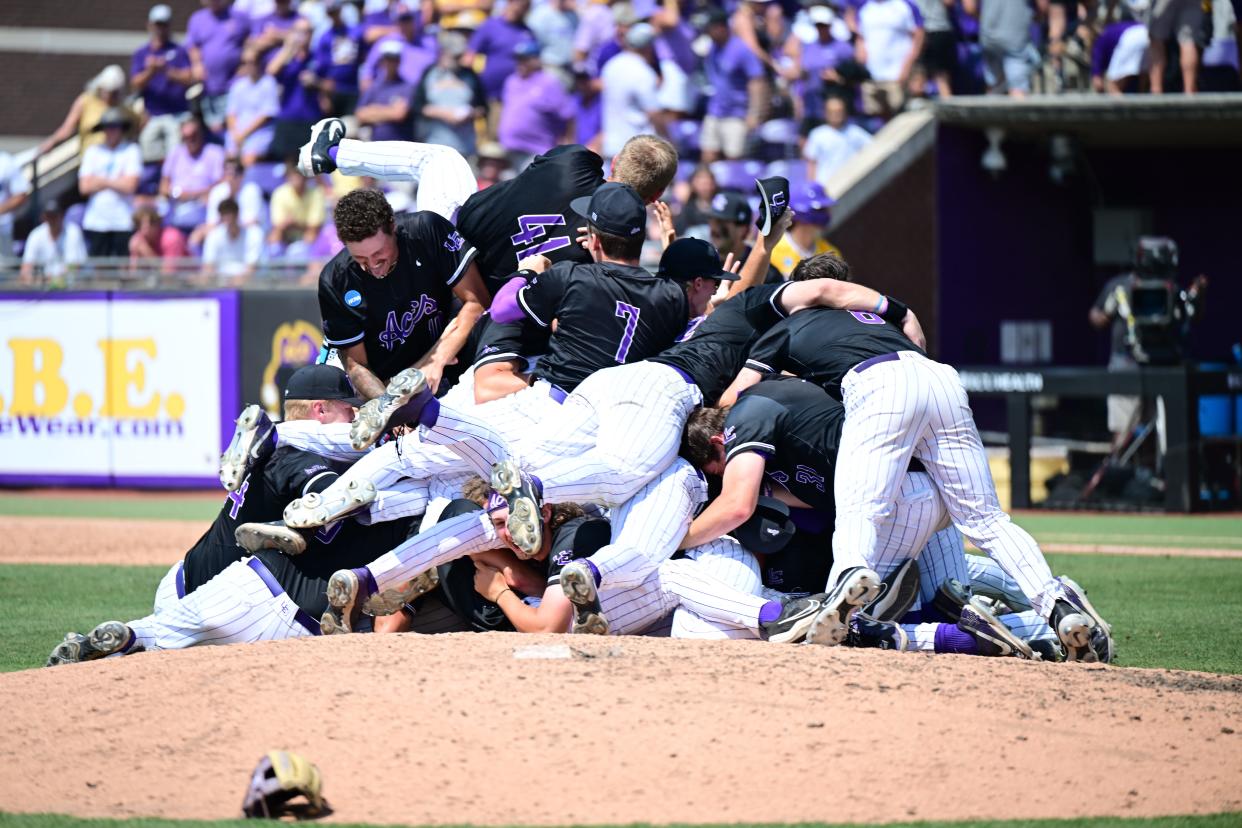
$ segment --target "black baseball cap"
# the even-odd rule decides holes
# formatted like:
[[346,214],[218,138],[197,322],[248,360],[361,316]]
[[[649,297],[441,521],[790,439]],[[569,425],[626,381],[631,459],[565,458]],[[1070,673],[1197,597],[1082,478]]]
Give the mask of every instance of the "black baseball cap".
[[646,206],[641,196],[630,186],[615,182],[606,182],[597,189],[592,196],[575,199],[571,202],[571,209],[588,220],[591,225],[608,234],[623,237],[629,237],[643,232],[646,225]]
[[314,364],[299,368],[290,378],[286,386],[285,400],[340,400],[353,405],[360,405],[364,402],[353,387],[344,371],[337,367],[325,364]]
[[721,191],[714,196],[711,202],[711,208],[708,213],[708,217],[744,224],[749,223],[753,216],[753,211],[746,197],[738,191]]
[[675,240],[665,251],[660,260],[657,275],[679,281],[690,281],[698,277],[717,280],[732,281],[739,280],[739,276],[724,269],[721,258],[716,248],[709,242],[699,239],[687,237]]
[[782,550],[791,540],[796,530],[787,505],[774,498],[760,495],[754,512],[750,518],[730,534],[750,551],[760,554],[773,554]]

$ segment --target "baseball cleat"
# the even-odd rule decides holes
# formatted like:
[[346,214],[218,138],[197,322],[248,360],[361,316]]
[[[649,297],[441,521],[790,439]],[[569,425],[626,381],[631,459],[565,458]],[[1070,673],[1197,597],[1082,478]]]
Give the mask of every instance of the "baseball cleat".
[[804,638],[822,607],[822,601],[826,597],[823,593],[791,600],[783,604],[780,616],[772,622],[759,624],[760,638],[775,643],[796,643]]
[[589,566],[582,561],[575,561],[566,565],[561,571],[560,582],[563,592],[574,606],[575,612],[570,633],[579,634],[607,635],[610,631],[610,625],[602,611],[593,574]]
[[508,460],[494,465],[491,476],[491,486],[499,494],[504,497],[509,506],[509,516],[506,524],[515,545],[529,558],[538,554],[542,545],[541,495],[538,486],[533,478],[521,471],[516,462]]
[[267,549],[275,549],[287,555],[294,556],[304,553],[306,546],[306,539],[302,533],[285,525],[282,520],[265,523],[246,523],[239,525],[235,531],[235,540],[238,545],[252,553]]
[[325,591],[329,606],[321,618],[321,631],[323,635],[346,634],[354,631],[361,613],[361,604],[368,596],[362,594],[364,590],[363,580],[356,569],[337,570],[330,578]]
[[47,662],[46,666],[97,660],[126,649],[135,638],[131,629],[121,622],[109,621],[97,625],[88,636],[73,632],[66,634],[65,638],[52,652]]
[[436,588],[439,578],[437,570],[433,567],[405,584],[402,588],[383,590],[368,597],[362,604],[362,613],[373,616],[390,615],[400,610],[403,605],[412,601]]
[[1058,579],[1065,588],[1067,600],[1090,618],[1096,624],[1090,636],[1090,648],[1095,654],[1099,662],[1110,663],[1114,655],[1111,625],[1106,622],[1088,599],[1086,590],[1068,576],[1060,576]]
[[219,478],[225,489],[231,492],[237,491],[253,467],[271,455],[276,446],[277,437],[275,429],[270,419],[260,406],[252,404],[247,406],[237,419],[233,437],[225,451],[221,456]]
[[1100,660],[1098,655],[1092,648],[1093,635],[1096,629],[1096,624],[1088,615],[1066,599],[1058,599],[1055,603],[1049,622],[1065,650],[1067,661],[1096,662]]
[[827,595],[820,610],[807,634],[807,641],[814,644],[827,645],[837,645],[843,642],[847,636],[852,615],[879,595],[881,580],[874,571],[865,567],[851,567],[843,572],[836,585]]
[[938,588],[933,600],[933,607],[946,617],[955,623],[960,618],[962,609],[972,598],[972,588],[956,579],[948,578]]
[[386,387],[385,393],[374,399],[367,401],[358,411],[350,431],[351,446],[360,452],[373,444],[390,428],[417,420],[424,406],[434,397],[421,371],[415,368],[408,368],[393,376]]
[[329,153],[330,147],[337,146],[346,133],[345,123],[340,118],[326,118],[313,125],[309,141],[300,148],[297,163],[298,172],[307,177],[333,172],[336,168],[336,164]]
[[958,629],[970,635],[975,639],[980,655],[989,656],[1013,656],[1030,660],[1038,658],[1030,646],[1010,631],[990,610],[979,598],[973,598],[962,607],[957,625]]
[[908,643],[908,636],[899,624],[891,621],[882,621],[873,618],[861,611],[853,615],[845,642],[849,646],[861,648],[875,648],[898,651],[906,650]]
[[919,565],[916,559],[910,558],[883,579],[878,596],[868,603],[864,610],[871,619],[878,621],[896,621],[905,616],[919,595],[920,583]]
[[313,492],[290,502],[283,512],[284,525],[296,529],[309,529],[327,525],[361,510],[370,505],[377,497],[376,488],[370,480],[353,480],[343,486],[338,483],[330,486],[321,493]]

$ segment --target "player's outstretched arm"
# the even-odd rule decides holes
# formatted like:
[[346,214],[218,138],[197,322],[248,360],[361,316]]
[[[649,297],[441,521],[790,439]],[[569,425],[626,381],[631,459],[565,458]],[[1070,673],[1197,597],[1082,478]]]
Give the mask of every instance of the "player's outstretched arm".
[[731,283],[726,298],[734,296],[749,288],[763,283],[770,265],[771,257],[775,247],[790,227],[795,215],[793,210],[786,210],[776,222],[768,235],[759,237],[741,269],[738,280]]
[[367,400],[381,396],[385,392],[386,386],[369,367],[364,343],[359,342],[340,351],[342,362],[351,382],[360,395]]
[[884,297],[877,291],[864,285],[827,278],[822,278],[790,283],[780,294],[779,301],[784,312],[790,314],[813,307],[825,307],[841,309],[875,312],[880,306]]
[[748,367],[743,367],[728,388],[724,391],[716,404],[720,407],[731,406],[736,403],[738,397],[742,392],[761,381],[763,374],[756,370]]
[[471,263],[461,277],[452,287],[454,295],[463,303],[457,315],[449,323],[435,344],[415,366],[423,373],[428,384],[433,390],[437,391],[445,368],[455,360],[471,331],[490,302],[491,298],[475,264]]
[[721,494],[693,521],[687,533],[679,545],[679,549],[690,549],[712,541],[736,529],[748,520],[755,511],[763,480],[766,461],[763,455],[752,451],[747,451],[737,455],[728,461],[724,471]]

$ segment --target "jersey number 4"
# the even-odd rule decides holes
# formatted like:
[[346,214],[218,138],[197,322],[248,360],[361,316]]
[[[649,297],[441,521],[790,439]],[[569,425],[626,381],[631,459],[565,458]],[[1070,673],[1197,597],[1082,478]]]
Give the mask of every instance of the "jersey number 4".
[[625,328],[615,356],[616,362],[620,364],[624,364],[629,351],[632,345],[641,312],[640,308],[617,300],[615,316],[625,320]]
[[518,217],[519,232],[511,236],[511,243],[519,249],[527,245],[533,245],[516,251],[515,255],[519,260],[529,256],[544,254],[571,245],[570,236],[557,236],[549,238],[537,244],[532,243],[547,236],[549,226],[565,226],[566,221],[563,215],[549,214],[529,214]]

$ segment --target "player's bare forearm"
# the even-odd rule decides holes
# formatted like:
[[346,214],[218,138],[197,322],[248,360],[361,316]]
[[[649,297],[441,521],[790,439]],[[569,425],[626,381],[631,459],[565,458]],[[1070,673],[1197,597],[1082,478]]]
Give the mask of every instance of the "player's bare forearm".
[[725,468],[721,493],[692,523],[679,548],[690,549],[712,541],[736,529],[748,520],[755,511],[767,461],[761,454],[746,452],[735,457]]
[[437,391],[444,368],[453,363],[472,329],[484,310],[482,305],[474,300],[463,305],[455,318],[451,321],[435,344],[415,366],[422,371],[430,387]]
[[753,369],[744,367],[730,385],[722,394],[717,403],[719,407],[732,406],[742,392],[761,381],[763,374]]
[[780,302],[784,311],[789,314],[812,307],[822,307],[866,311],[873,311],[879,306],[883,296],[877,291],[864,285],[827,278],[791,283],[780,295]]
[[509,395],[525,388],[529,385],[529,377],[519,371],[520,363],[516,361],[490,363],[477,367],[474,372],[474,389],[475,403],[480,405]]
[[350,380],[357,392],[365,399],[373,399],[383,394],[387,385],[379,379],[366,363],[365,346],[359,343],[341,352],[341,357]]
[[751,287],[763,283],[771,260],[772,251],[791,225],[794,217],[793,210],[786,210],[774,224],[770,233],[757,239],[739,274],[739,279],[731,283],[727,296],[732,297]]

